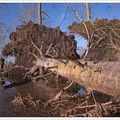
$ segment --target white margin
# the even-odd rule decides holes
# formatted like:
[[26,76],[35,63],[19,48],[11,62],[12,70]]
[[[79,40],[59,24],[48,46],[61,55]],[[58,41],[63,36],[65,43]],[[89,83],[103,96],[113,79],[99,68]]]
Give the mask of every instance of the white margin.
[[5,117],[1,118],[0,119],[5,120],[22,120],[20,119],[25,120],[101,120],[99,119],[104,120],[120,120],[120,118],[118,117],[6,117],[4,118]]
[[0,3],[40,3],[38,2],[45,3],[83,3],[87,2],[94,3],[120,3],[120,0],[0,0]]
[[[0,3],[87,3],[85,2],[94,3],[120,3],[120,0],[0,0]],[[0,120],[22,120],[20,119],[25,120],[44,120],[42,119],[47,120],[101,120],[99,119],[104,120],[120,120],[120,117],[90,117],[92,118],[88,117],[84,117],[86,118],[80,117],[0,117]]]

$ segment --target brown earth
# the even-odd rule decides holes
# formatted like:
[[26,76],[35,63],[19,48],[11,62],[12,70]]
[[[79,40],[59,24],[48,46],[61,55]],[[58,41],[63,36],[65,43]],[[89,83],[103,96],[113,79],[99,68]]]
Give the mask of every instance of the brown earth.
[[47,55],[47,57],[51,57],[59,59],[78,59],[79,57],[79,56],[76,51],[76,41],[74,40],[74,36],[68,36],[64,34],[64,33],[60,31],[59,27],[55,28],[48,28],[45,26],[40,26],[37,24],[35,24],[31,21],[24,25],[22,25],[18,28],[16,28],[16,31],[11,33],[9,37],[10,38],[10,42],[5,46],[3,50],[3,54],[6,56],[10,55],[14,55],[16,58],[16,64],[26,66],[24,67],[29,67],[31,66],[34,59],[34,57],[29,53],[31,52],[37,55],[39,55],[39,53],[33,45],[31,42],[32,40],[39,49],[40,49],[42,45],[42,53],[45,54],[45,53],[49,47],[50,46],[52,46],[49,52],[49,54],[50,56]]
[[77,24],[79,23],[73,23],[73,24],[69,26],[69,30],[73,33],[77,33],[81,35],[85,38],[86,38],[89,44],[88,45],[90,48],[88,53],[86,57],[86,60],[95,61],[120,61],[120,48],[119,50],[120,44],[120,20],[115,19],[111,20],[105,19],[98,20],[100,19],[96,19],[93,23],[89,22],[85,22],[86,25],[89,33],[89,41],[88,39],[88,35],[86,31],[85,26],[84,27],[83,23]]
[[[111,99],[111,97],[104,95],[103,94],[94,92],[94,97],[91,95],[86,96],[82,97],[76,96],[81,86],[75,83],[75,84],[66,91],[63,92],[59,99],[48,104],[47,103],[49,99],[45,100],[42,100],[43,97],[40,92],[39,95],[41,95],[41,99],[36,99],[28,93],[26,96],[17,95],[11,102],[12,106],[15,110],[14,115],[11,116],[45,116],[43,117],[50,116],[64,116],[75,117],[73,116],[80,117],[91,117],[96,116],[94,117],[111,116],[119,116],[120,107],[119,103],[117,104],[111,103],[107,105],[102,105],[102,103],[108,104]],[[60,28],[51,29],[53,28],[48,28],[44,26],[40,27],[39,25],[32,23],[34,22],[29,22],[28,24],[20,26],[20,28],[16,28],[16,32],[11,33],[10,36],[10,42],[3,50],[4,55],[13,55],[17,58],[15,63],[19,66],[23,65],[23,66],[27,67],[31,67],[34,57],[29,53],[30,51],[38,55],[38,51],[34,48],[30,41],[33,41],[39,49],[43,44],[43,50],[42,50],[44,54],[52,43],[53,43],[53,48],[50,52],[51,55],[57,59],[74,59],[74,60],[79,58],[78,54],[76,52],[76,42],[73,38],[73,36],[67,36],[58,29]],[[107,49],[108,51],[110,50],[106,48],[110,45],[108,44],[109,39],[104,35],[105,39],[102,39],[99,44],[99,47],[95,45],[97,45],[97,39],[99,42],[99,38],[98,40],[94,35],[91,40],[92,47],[88,54],[87,59],[88,60],[118,60],[115,55],[117,54],[112,54],[109,59],[105,56],[107,53]],[[70,84],[70,81],[62,77],[59,77],[55,75],[51,74],[48,76],[43,78],[39,80],[42,81],[42,79],[46,87],[51,87],[51,89],[53,88],[57,91],[56,95],[59,91],[65,87]],[[24,74],[25,70],[21,72],[22,68],[20,67],[18,71],[14,68],[10,71],[12,78],[14,73],[18,74],[19,76],[19,72]],[[100,27],[99,26],[103,27],[103,22],[105,27],[106,23],[107,25],[107,20],[103,20],[103,21],[98,20],[99,22],[94,23],[94,28],[96,24],[96,26]],[[81,24],[80,29],[81,30],[80,34],[87,38],[87,35],[82,25]],[[94,30],[93,26],[89,22],[90,27],[88,28],[90,32],[90,36]],[[103,37],[103,33],[100,31],[95,34],[100,35],[100,37]],[[111,31],[107,30],[104,30],[104,32],[108,33]],[[77,29],[79,32],[78,26],[80,26],[76,24],[75,25]],[[107,47],[103,45],[104,41],[107,46]],[[115,28],[119,29],[119,28],[116,24]],[[33,89],[29,89],[31,90],[27,92],[33,91]],[[53,94],[53,92],[52,92],[48,94]],[[47,98],[49,97],[45,96],[43,96]],[[94,47],[95,53],[93,50]],[[118,20],[114,20],[117,21],[118,24]],[[117,36],[112,35],[115,37]],[[46,56],[49,57],[51,56]],[[94,99],[95,96],[95,101]]]

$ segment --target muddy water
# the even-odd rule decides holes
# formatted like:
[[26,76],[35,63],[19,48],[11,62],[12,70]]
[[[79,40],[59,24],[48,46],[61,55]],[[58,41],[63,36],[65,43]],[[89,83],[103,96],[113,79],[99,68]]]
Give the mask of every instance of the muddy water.
[[0,116],[12,116],[13,111],[14,111],[12,107],[11,106],[10,101],[14,99],[15,95],[16,96],[19,92],[21,96],[25,96],[28,93],[32,94],[30,95],[34,97],[34,99],[38,100],[39,99],[43,101],[47,101],[48,100],[54,96],[55,96],[57,91],[56,90],[55,88],[46,86],[44,83],[44,81],[39,81],[35,83],[30,82],[32,83],[28,83],[24,85],[19,86],[12,88],[6,89],[6,90],[2,87],[4,86],[0,86]]

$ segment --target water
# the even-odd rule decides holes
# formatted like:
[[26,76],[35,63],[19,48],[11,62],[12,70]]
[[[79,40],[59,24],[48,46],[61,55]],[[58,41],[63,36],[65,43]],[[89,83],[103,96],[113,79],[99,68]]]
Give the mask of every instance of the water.
[[5,79],[5,83],[2,87],[1,85],[0,88],[0,116],[4,116],[8,117],[9,115],[9,117],[13,115],[14,111],[14,110],[11,106],[10,102],[14,99],[14,97],[18,95],[18,93],[22,96],[26,96],[28,92],[29,93],[30,93],[32,97],[35,97],[33,98],[37,100],[39,99],[43,101],[43,102],[46,101],[47,101],[55,96],[57,92],[55,88],[46,86],[44,83],[44,81],[39,81],[35,83],[31,82],[32,83],[29,83],[19,86],[7,89],[3,89],[5,88],[3,86],[7,85],[10,84],[9,80]]
[[8,90],[4,90],[4,89],[1,85],[0,88],[0,116],[10,116],[10,115],[12,111],[10,106],[10,102],[14,97],[16,93],[15,88],[12,88]]

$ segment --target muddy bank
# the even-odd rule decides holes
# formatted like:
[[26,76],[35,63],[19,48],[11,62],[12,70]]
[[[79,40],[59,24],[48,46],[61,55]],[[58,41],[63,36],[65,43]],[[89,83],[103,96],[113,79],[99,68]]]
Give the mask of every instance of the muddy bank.
[[[81,86],[76,83],[66,91],[62,89],[67,86],[72,82],[69,80],[54,74],[49,74],[51,75],[45,76],[36,82],[36,81],[20,86],[15,86],[15,93],[11,99],[7,98],[8,100],[7,104],[9,104],[12,109],[9,115],[1,113],[1,116],[45,116],[43,117],[50,116],[54,117],[56,116],[75,117],[73,116],[82,117],[80,116],[88,117],[119,116],[120,107],[119,103],[115,103],[111,102],[112,97],[96,92],[96,91],[91,94],[84,95],[84,90],[86,91],[86,88],[82,91]],[[9,70],[4,74],[10,77],[10,81],[19,81],[16,76],[20,75],[20,82],[25,75],[26,71],[33,65],[34,57],[30,54],[33,53],[39,56],[39,53],[35,47],[31,42],[32,40],[36,46],[44,53],[45,57],[49,57],[59,59],[70,59],[75,60],[79,58],[78,54],[76,52],[76,43],[73,38],[73,36],[67,36],[59,30],[59,28],[52,29],[44,26],[40,27],[40,26],[31,22],[25,25],[23,25],[19,28],[16,28],[16,32],[10,34],[10,43],[5,47],[3,51],[4,55],[14,55],[16,58],[15,64],[11,66],[14,68]],[[49,47],[50,48],[48,56],[45,54]],[[57,98],[55,101],[49,102],[49,100],[54,100],[54,96],[56,99],[57,94]],[[59,94],[61,90],[63,90],[61,95]],[[2,91],[2,95],[4,96],[4,91]],[[6,111],[7,106],[3,106],[4,107]],[[39,74],[34,73],[34,76]],[[83,95],[81,97],[81,90]],[[11,90],[12,88],[5,90]],[[6,104],[4,100],[2,103],[4,103]],[[21,68],[23,66],[23,71]],[[20,69],[18,70],[19,65]],[[97,57],[93,57],[96,59]],[[17,70],[16,68],[17,65]]]
[[[119,108],[120,104],[118,103],[114,103],[110,102],[112,98],[111,97],[98,92],[94,91],[94,98],[91,94],[87,95],[86,96],[87,92],[83,93],[82,89],[80,88],[84,88],[76,83],[75,83],[68,89],[62,93],[58,99],[49,103],[48,102],[48,101],[53,99],[63,88],[68,86],[71,82],[66,79],[62,77],[56,77],[56,75],[50,74],[50,75],[43,78],[39,79],[39,81],[33,82],[12,88],[11,88],[4,90],[1,86],[0,89],[1,100],[0,109],[1,113],[0,116],[7,116],[14,117],[18,116],[23,117],[57,117],[55,116],[62,117],[90,117],[115,116],[119,116],[120,106]],[[16,79],[20,77],[18,76],[17,75],[14,79],[16,80],[9,79],[9,81],[21,81],[21,79]],[[87,91],[85,89],[85,88],[83,90]],[[81,93],[82,90],[82,95]]]
[[[36,83],[31,83],[20,86],[14,87],[15,88],[4,89],[1,85],[0,88],[0,97],[1,95],[0,100],[0,116],[3,117],[1,116],[7,117],[22,116],[26,116],[24,112],[23,113],[23,109],[20,110],[21,114],[16,111],[12,105],[11,102],[15,97],[16,96],[20,95],[22,97],[27,97],[25,96],[29,93],[34,99],[35,100],[40,100],[45,102],[54,97],[58,91],[58,90],[54,89],[56,88],[46,86],[44,83],[44,81],[39,81]],[[37,116],[41,114],[39,113],[38,115],[38,111],[36,114],[34,111],[30,112],[30,110],[27,114],[27,116],[33,116],[37,115]],[[9,80],[10,82],[10,79]]]

